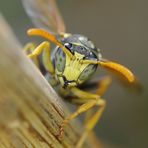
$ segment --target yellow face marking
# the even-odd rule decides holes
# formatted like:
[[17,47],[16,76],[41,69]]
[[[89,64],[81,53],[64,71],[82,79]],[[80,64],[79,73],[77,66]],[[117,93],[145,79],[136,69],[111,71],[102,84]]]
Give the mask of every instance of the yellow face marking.
[[[83,70],[90,64],[82,64],[81,62],[84,56],[85,55],[80,54],[76,52],[75,53],[75,59],[73,60],[70,59],[69,56],[66,55],[66,61],[65,68],[62,74],[68,81],[74,81],[72,80],[77,81],[78,81],[78,79]],[[64,82],[62,77],[59,78],[59,79],[62,84],[63,86],[64,84]],[[59,70],[56,70],[57,74],[61,74],[62,73],[57,71]],[[71,83],[72,87],[73,85],[76,86],[76,83]]]

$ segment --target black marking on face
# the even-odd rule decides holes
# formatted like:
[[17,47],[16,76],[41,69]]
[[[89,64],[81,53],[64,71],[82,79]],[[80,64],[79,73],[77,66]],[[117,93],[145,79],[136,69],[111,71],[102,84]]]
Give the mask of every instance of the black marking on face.
[[63,88],[68,88],[66,87],[72,83],[76,83],[76,81],[74,80],[67,80],[65,76],[62,76],[63,80],[64,80],[64,84]]

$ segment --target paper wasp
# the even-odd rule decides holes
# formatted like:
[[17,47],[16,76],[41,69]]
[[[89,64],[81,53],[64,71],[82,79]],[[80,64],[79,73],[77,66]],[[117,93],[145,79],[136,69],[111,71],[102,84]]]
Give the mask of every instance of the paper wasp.
[[[63,121],[59,130],[59,137],[62,137],[65,127],[69,122],[80,114],[98,105],[98,110],[93,114],[90,117],[85,124],[85,129],[76,146],[77,147],[81,147],[87,137],[89,133],[95,126],[98,122],[106,106],[106,101],[101,97],[106,91],[112,80],[112,76],[107,76],[103,78],[98,82],[99,86],[95,94],[90,93],[86,91],[80,89],[82,85],[87,85],[88,81],[99,67],[103,68],[111,72],[111,73],[130,85],[136,85],[136,79],[133,73],[128,69],[120,64],[104,59],[101,54],[99,49],[97,49],[93,42],[86,37],[82,35],[78,34],[73,34],[65,33],[65,26],[61,16],[56,5],[55,0],[23,0],[24,5],[28,14],[34,22],[36,26],[43,29],[28,29],[28,35],[35,36],[40,36],[45,38],[54,43],[56,45],[51,54],[50,42],[46,41],[42,43],[36,47],[34,47],[33,52],[28,55],[28,56],[36,61],[38,56],[42,53],[42,62],[48,74],[49,72],[48,79],[49,83],[54,87],[59,86],[59,92],[61,95],[72,103],[79,105],[78,109]],[[24,49],[28,50],[29,46]],[[34,45],[30,45],[31,47]]]

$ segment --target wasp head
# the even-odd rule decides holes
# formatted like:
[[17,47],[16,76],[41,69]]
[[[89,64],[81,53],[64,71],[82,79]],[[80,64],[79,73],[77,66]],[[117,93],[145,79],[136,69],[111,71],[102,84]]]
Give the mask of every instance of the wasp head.
[[70,36],[61,40],[62,44],[68,49],[73,56],[75,58],[70,58],[66,53],[65,55],[64,51],[59,47],[58,46],[55,55],[55,65],[58,78],[64,87],[76,86],[83,83],[84,82],[89,79],[96,70],[98,65],[99,64],[91,64],[85,63],[84,65],[83,61],[86,60],[98,61],[101,56],[100,52],[89,39],[84,36],[80,35],[70,35]]
[[55,75],[59,80],[64,87],[71,86],[75,86],[80,84],[89,79],[92,74],[96,71],[97,65],[99,65],[104,68],[111,72],[117,76],[122,77],[128,84],[132,85],[139,84],[138,82],[137,84],[137,80],[134,75],[129,69],[122,65],[112,61],[106,60],[101,57],[100,51],[95,48],[94,44],[84,36],[80,35],[69,35],[62,38],[60,42],[57,38],[53,35],[46,31],[41,29],[29,29],[27,33],[30,35],[36,35],[41,36],[48,39],[57,45],[57,49],[56,52],[52,52],[54,53],[52,57],[54,65],[55,71]]

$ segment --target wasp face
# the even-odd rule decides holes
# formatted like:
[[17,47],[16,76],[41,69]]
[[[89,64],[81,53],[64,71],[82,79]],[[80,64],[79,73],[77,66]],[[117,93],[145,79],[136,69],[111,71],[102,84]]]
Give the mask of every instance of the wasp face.
[[99,52],[95,47],[93,43],[85,37],[81,35],[72,35],[68,37],[63,39],[62,42],[67,49],[73,54],[75,58],[73,59],[72,59],[65,54],[62,49],[58,47],[55,54],[54,61],[55,65],[56,73],[58,79],[62,85],[62,86],[66,88],[67,87],[76,86],[83,83],[84,82],[90,78],[92,74],[96,71],[97,65],[98,64],[85,64],[81,61],[86,60],[99,60]]

